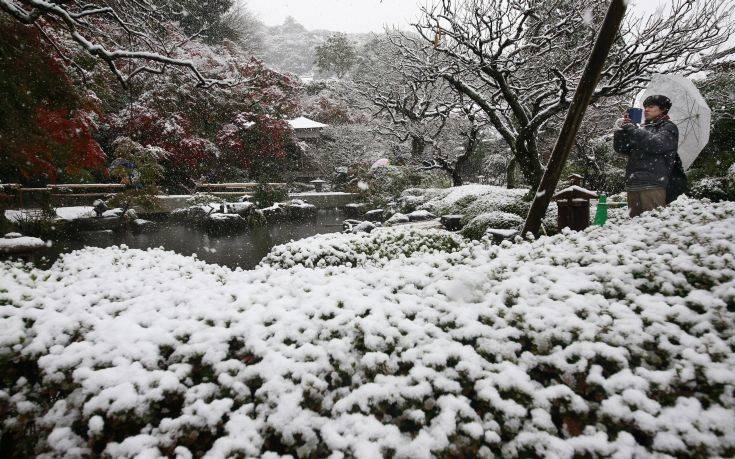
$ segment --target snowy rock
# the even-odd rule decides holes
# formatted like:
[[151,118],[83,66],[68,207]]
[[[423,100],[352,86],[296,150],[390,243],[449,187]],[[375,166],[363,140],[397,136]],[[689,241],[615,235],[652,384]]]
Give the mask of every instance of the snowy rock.
[[255,204],[251,202],[247,201],[241,201],[243,202],[231,203],[227,203],[226,208],[227,212],[237,214],[241,216],[245,217],[256,208]]
[[426,210],[417,210],[412,212],[407,215],[410,221],[414,222],[415,221],[422,221],[431,220],[437,217],[430,212]]
[[462,224],[462,220],[464,216],[462,215],[448,214],[450,215],[445,215],[440,218],[440,220],[445,229],[452,231],[457,231],[461,229],[463,225]]
[[384,221],[385,217],[385,210],[383,209],[375,209],[368,211],[364,214],[364,218],[365,218],[370,221],[375,222],[380,222]]
[[363,220],[351,219],[347,219],[343,221],[342,225],[343,231],[350,232],[351,232],[352,228],[357,225],[363,222],[361,221]]
[[237,214],[218,213],[216,212],[210,214],[204,219],[203,226],[208,233],[215,234],[231,234],[243,231],[249,229],[248,220]]
[[363,216],[365,212],[366,204],[362,203],[349,203],[344,207],[345,213],[348,217],[352,218],[361,217]]
[[18,233],[8,233],[2,238],[0,238],[0,253],[5,254],[14,254],[34,251],[46,247],[46,243],[42,240],[38,238],[23,236]]
[[122,216],[126,219],[130,221],[134,221],[138,219],[139,218],[136,211],[132,208],[130,208],[125,211]]
[[282,204],[285,209],[287,217],[290,219],[299,219],[303,218],[312,217],[317,214],[317,208],[313,205],[302,200],[294,199]]
[[408,216],[404,214],[400,213],[396,213],[387,220],[386,219],[385,225],[388,226],[392,226],[394,225],[408,223],[410,220]]
[[359,223],[349,230],[353,233],[361,233],[359,232],[369,233],[375,229],[378,225],[372,222],[368,221],[364,221]]
[[482,214],[474,218],[461,229],[461,234],[466,237],[473,239],[480,239],[486,232],[490,228],[498,230],[518,230],[525,220],[514,214],[498,211],[494,211]]
[[151,221],[143,219],[135,219],[132,223],[134,230],[138,232],[151,232],[156,230],[156,224]]

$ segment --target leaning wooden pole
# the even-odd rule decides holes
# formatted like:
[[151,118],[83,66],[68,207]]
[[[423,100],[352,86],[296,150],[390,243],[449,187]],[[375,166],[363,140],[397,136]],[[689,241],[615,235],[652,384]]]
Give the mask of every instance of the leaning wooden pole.
[[551,200],[585,113],[598,82],[606,59],[614,42],[625,14],[627,6],[627,0],[612,0],[579,83],[566,116],[565,121],[553,150],[545,172],[540,182],[523,228],[523,236],[529,232],[538,236],[542,218],[545,214]]

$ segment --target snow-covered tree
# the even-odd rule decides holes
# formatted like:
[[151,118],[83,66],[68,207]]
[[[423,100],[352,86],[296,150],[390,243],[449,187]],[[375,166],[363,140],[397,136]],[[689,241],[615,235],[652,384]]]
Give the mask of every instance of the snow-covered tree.
[[348,73],[357,61],[357,54],[354,46],[345,34],[341,33],[335,33],[327,38],[326,42],[316,47],[315,51],[316,57],[315,63],[318,68],[325,72],[333,73],[341,78]]
[[[533,185],[539,183],[543,170],[539,133],[550,120],[567,109],[597,32],[596,20],[608,2],[601,0],[565,0],[520,2],[508,0],[443,0],[423,9],[423,17],[414,26],[419,39],[404,33],[402,56],[416,66],[438,61],[435,55],[441,56],[441,62],[436,67],[438,73],[454,90],[467,96],[481,107],[490,122],[507,143],[526,180]],[[604,67],[600,81],[592,96],[592,102],[612,96],[629,95],[645,86],[655,71],[690,74],[710,68],[712,61],[701,56],[720,50],[732,34],[733,26],[730,20],[732,0],[705,2],[690,0],[674,0],[666,10],[646,18],[630,17],[624,25]]]
[[[130,1],[120,0],[103,0],[93,3],[78,1],[16,0],[0,0],[0,10],[21,23],[37,28],[65,59],[83,70],[83,66],[67,55],[71,52],[79,51],[103,62],[120,82],[125,86],[137,76],[144,74],[159,74],[169,71],[179,71],[202,88],[223,84],[235,84],[235,81],[226,81],[203,74],[189,57],[178,52],[181,47],[204,32],[208,26],[206,22],[198,29],[187,35],[185,23],[182,31],[170,15],[179,16],[186,24],[189,18],[195,18],[185,8],[173,2],[162,2],[171,7],[158,8],[155,1],[143,0]],[[228,0],[218,0],[218,13]],[[201,13],[209,12],[209,3],[204,4]],[[201,2],[189,2],[193,5]]]
[[[390,136],[401,142],[410,142],[411,148],[410,160],[420,164],[425,169],[440,169],[448,173],[457,187],[463,182],[460,172],[463,165],[477,149],[483,127],[487,124],[486,118],[477,105],[468,97],[455,91],[440,75],[435,64],[425,60],[421,62],[405,58],[401,52],[411,49],[411,42],[401,35],[389,34],[369,43],[354,78],[356,90],[372,108],[373,114],[383,135]],[[459,143],[451,141],[455,134],[459,134]],[[419,47],[413,51],[421,54],[426,51]]]

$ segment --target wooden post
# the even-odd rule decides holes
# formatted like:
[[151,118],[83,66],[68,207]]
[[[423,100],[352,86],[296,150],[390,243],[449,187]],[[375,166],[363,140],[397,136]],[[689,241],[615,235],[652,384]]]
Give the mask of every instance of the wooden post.
[[542,218],[545,214],[580,126],[585,113],[598,82],[606,59],[613,44],[625,14],[627,6],[627,0],[612,0],[593,48],[592,52],[583,72],[564,123],[546,169],[537,190],[522,231],[522,236],[530,232],[538,236]]

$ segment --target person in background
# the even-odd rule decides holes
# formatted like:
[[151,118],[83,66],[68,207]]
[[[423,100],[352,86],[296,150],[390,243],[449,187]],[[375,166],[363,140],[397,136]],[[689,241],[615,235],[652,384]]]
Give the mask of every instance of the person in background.
[[667,205],[683,192],[681,181],[683,176],[685,189],[686,180],[678,152],[679,134],[677,126],[670,120],[668,113],[672,105],[668,97],[661,95],[651,95],[644,100],[644,124],[640,127],[630,119],[627,112],[624,116],[622,125],[614,134],[614,150],[628,157],[626,172],[626,189],[630,216],[635,217],[646,211]]

